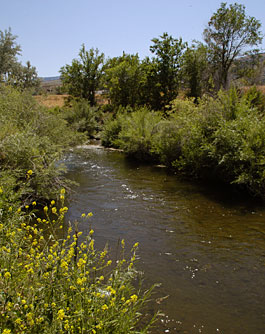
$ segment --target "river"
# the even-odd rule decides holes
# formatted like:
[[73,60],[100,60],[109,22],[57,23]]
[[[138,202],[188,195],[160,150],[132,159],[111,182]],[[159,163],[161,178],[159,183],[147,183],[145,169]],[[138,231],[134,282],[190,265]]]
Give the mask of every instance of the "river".
[[[93,145],[68,154],[64,161],[68,169],[67,176],[78,183],[69,206],[69,212],[67,218],[73,221],[80,218],[81,213],[92,211],[94,216],[91,221],[95,233],[96,247],[101,250],[107,242],[113,253],[119,240],[124,239],[129,249],[137,240],[139,244],[139,258],[137,266],[144,274],[146,284],[161,283],[157,291],[151,308],[160,309],[164,314],[159,320],[152,333],[209,334],[265,334],[265,208],[248,199],[241,198],[228,190],[215,186],[205,186],[181,179],[164,168],[141,164],[129,160],[120,152],[107,150]],[[86,233],[89,229],[88,223],[82,223],[78,228]],[[167,297],[160,303],[159,298]]]

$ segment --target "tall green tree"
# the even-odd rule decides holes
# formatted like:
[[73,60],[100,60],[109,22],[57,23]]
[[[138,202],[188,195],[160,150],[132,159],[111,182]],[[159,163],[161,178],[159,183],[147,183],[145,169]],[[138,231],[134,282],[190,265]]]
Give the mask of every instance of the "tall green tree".
[[244,54],[245,48],[255,47],[262,41],[261,24],[258,20],[253,17],[247,16],[246,14],[244,5],[235,3],[228,6],[226,3],[221,3],[221,5],[217,12],[213,14],[208,23],[208,27],[204,31],[204,39],[211,53],[211,63],[215,66],[216,84],[216,88],[218,89],[222,87],[226,89],[229,83],[229,71],[236,58]]
[[159,37],[161,38],[156,38],[152,39],[153,45],[150,46],[150,50],[155,56],[156,67],[157,73],[157,80],[155,80],[155,83],[160,92],[159,104],[156,109],[164,108],[171,101],[177,96],[180,84],[180,76],[179,76],[182,63],[182,58],[184,50],[186,47],[186,43],[182,42],[182,38],[176,39],[166,33]]
[[75,97],[80,97],[88,100],[92,107],[96,104],[95,93],[99,87],[102,74],[102,69],[104,62],[104,54],[99,52],[97,48],[96,49],[92,48],[88,51],[85,49],[85,45],[83,44],[79,52],[79,56],[77,59],[73,59],[71,65],[67,65],[63,66],[60,70],[62,83],[63,83],[63,89],[71,95]]
[[182,70],[182,75],[185,85],[188,89],[187,95],[190,97],[194,97],[196,102],[201,95],[209,89],[209,80],[211,76],[211,67],[208,60],[208,48],[201,43],[197,43],[187,48],[184,54],[184,58]]
[[0,82],[7,82],[9,78],[12,74],[18,63],[17,56],[21,54],[21,48],[16,42],[17,36],[13,35],[11,32],[11,28],[8,28],[10,29],[4,31],[0,31]]
[[21,89],[32,88],[38,88],[40,84],[40,80],[38,77],[37,72],[35,67],[31,66],[30,62],[28,61],[25,66],[20,63],[17,58],[21,53],[21,48],[16,42],[17,36],[13,35],[10,28],[9,29],[4,31],[5,32],[0,31],[0,83],[7,83]]
[[138,54],[134,55],[124,54],[120,57],[116,57],[109,59],[104,68],[104,80],[105,86],[108,91],[111,102],[114,106],[131,106],[133,107],[137,105],[141,104],[142,86],[146,74],[142,71],[141,64]]
[[27,61],[25,66],[20,63],[15,64],[15,65],[11,74],[9,78],[9,83],[18,88],[24,89],[31,88],[35,88],[37,89],[40,85],[40,80],[37,74],[36,67],[32,66],[30,62],[28,61]]

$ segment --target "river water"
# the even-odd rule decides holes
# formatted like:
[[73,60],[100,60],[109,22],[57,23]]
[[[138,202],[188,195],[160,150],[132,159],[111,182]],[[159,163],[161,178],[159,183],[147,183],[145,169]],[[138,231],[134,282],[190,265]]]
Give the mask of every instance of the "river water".
[[[149,286],[154,283],[162,283],[157,291],[151,308],[160,310],[164,313],[151,333],[210,334],[265,334],[265,208],[239,196],[215,186],[209,187],[182,180],[164,168],[140,164],[130,161],[120,152],[106,150],[96,146],[89,146],[71,153],[65,159],[69,178],[78,182],[70,204],[68,217],[71,221],[80,220],[81,213],[92,211],[94,215],[91,221],[95,233],[96,247],[101,250],[107,242],[113,253],[119,240],[124,239],[129,249],[137,240],[139,244],[139,259],[137,267],[144,271],[145,283]],[[88,223],[81,223],[79,227],[84,233],[89,231]]]

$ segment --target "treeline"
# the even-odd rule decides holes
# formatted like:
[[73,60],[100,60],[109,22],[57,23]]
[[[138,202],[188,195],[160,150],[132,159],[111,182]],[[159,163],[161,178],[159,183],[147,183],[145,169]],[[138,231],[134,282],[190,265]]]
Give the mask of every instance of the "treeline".
[[70,94],[77,97],[87,99],[92,106],[96,103],[95,94],[96,90],[105,90],[112,107],[116,110],[119,106],[126,107],[147,106],[153,110],[164,110],[178,95],[180,91],[189,97],[194,97],[195,102],[205,94],[215,95],[221,88],[228,89],[231,83],[239,85],[247,85],[261,82],[262,73],[264,74],[264,62],[261,61],[258,49],[254,49],[262,42],[261,23],[254,18],[246,15],[244,6],[239,4],[229,5],[222,3],[220,8],[213,15],[203,33],[204,43],[198,42],[189,45],[180,38],[175,38],[166,33],[157,38],[152,39],[150,50],[152,56],[141,60],[137,54],[124,54],[119,57],[110,58],[105,60],[104,54],[97,49],[91,48],[88,52],[83,44],[77,58],[73,60],[71,64],[63,66],[60,71],[64,90]]
[[[219,9],[212,16],[203,34],[205,43],[196,42],[190,47],[181,38],[176,39],[166,33],[158,38],[154,38],[150,47],[153,57],[141,60],[138,55],[123,54],[122,56],[104,60],[104,55],[96,49],[86,50],[84,44],[79,53],[79,58],[73,60],[72,64],[61,67],[61,76],[64,90],[83,101],[74,105],[77,112],[73,112],[71,123],[77,125],[82,124],[81,119],[92,119],[92,109],[97,117],[102,120],[102,112],[111,111],[109,115],[103,116],[103,127],[100,135],[104,145],[123,149],[126,153],[141,160],[147,160],[165,164],[183,174],[198,178],[209,178],[233,185],[265,200],[265,134],[264,130],[265,120],[265,96],[254,87],[248,91],[239,88],[245,85],[251,86],[261,82],[264,71],[264,62],[260,61],[258,49],[252,50],[262,41],[261,24],[255,18],[246,16],[244,5],[222,3]],[[109,100],[108,104],[97,109],[91,108],[81,116],[81,107],[85,100],[92,106],[96,105],[95,92],[101,88]]]

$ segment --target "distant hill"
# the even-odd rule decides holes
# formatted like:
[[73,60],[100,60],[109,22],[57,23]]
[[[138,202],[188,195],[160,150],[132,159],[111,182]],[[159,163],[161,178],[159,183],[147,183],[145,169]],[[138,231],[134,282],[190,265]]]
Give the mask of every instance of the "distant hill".
[[61,79],[60,81],[60,76],[55,76],[53,77],[44,77],[40,78],[41,80],[40,86],[42,91],[46,93],[48,93],[57,94],[62,84]]
[[60,76],[56,76],[52,77],[41,77],[40,79],[45,82],[47,81],[51,81],[60,80]]

